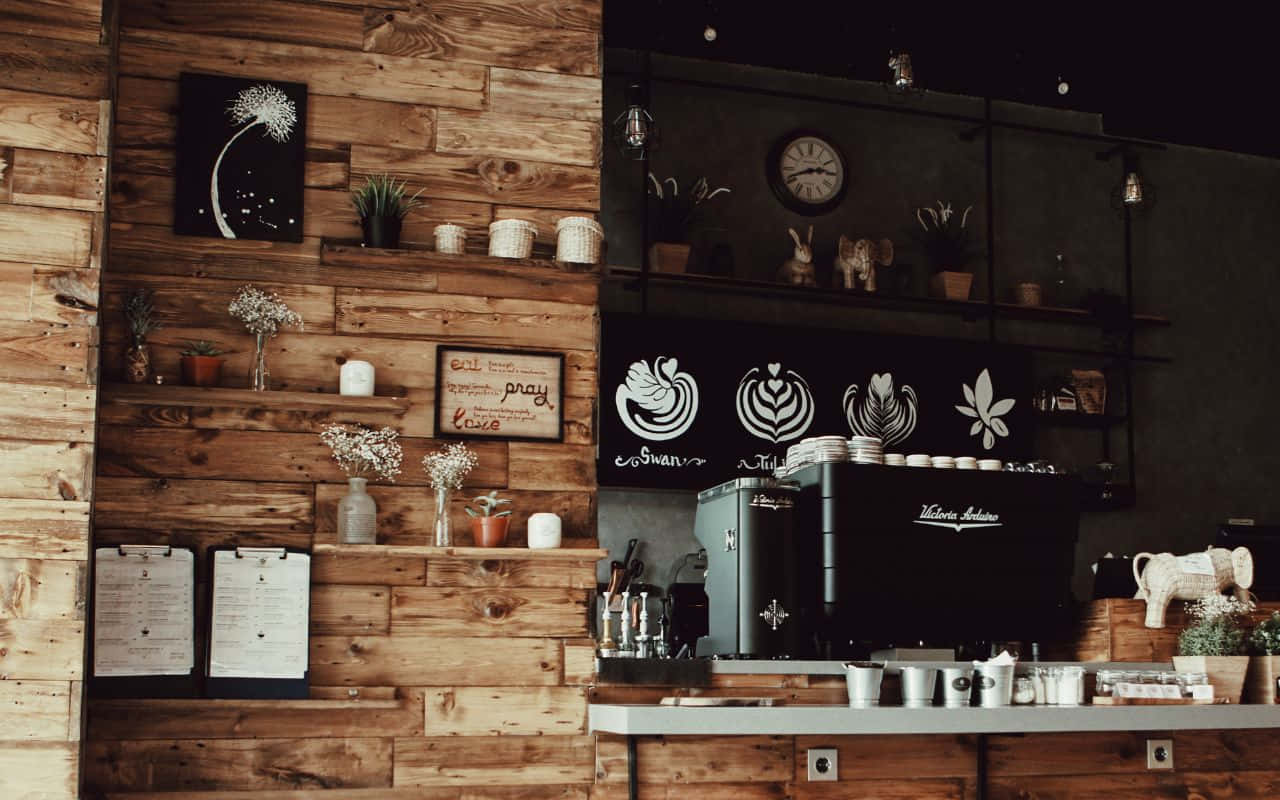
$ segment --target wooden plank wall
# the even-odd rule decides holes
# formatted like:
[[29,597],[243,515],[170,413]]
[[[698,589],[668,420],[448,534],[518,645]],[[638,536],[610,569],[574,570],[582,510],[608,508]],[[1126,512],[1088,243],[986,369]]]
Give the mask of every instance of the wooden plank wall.
[[[481,460],[453,508],[459,544],[471,539],[461,507],[467,496],[498,487],[517,501],[512,544],[524,544],[527,514],[544,509],[561,513],[569,546],[595,546],[596,493],[594,466],[598,275],[541,263],[440,257],[429,251],[434,225],[454,221],[469,229],[469,252],[484,253],[490,220],[513,217],[535,220],[541,229],[537,253],[551,253],[554,220],[567,213],[594,215],[600,203],[600,0],[120,0],[119,99],[110,196],[113,229],[105,281],[95,543],[168,542],[198,549],[221,543],[309,546],[335,542],[335,510],[346,483],[315,433],[332,420],[392,425],[402,432],[406,469],[396,484],[370,487],[380,507],[379,542],[395,546],[426,544],[434,504],[419,460],[439,445],[433,420],[436,343],[559,350],[566,354],[565,443],[475,442]],[[593,779],[594,743],[585,733],[586,686],[565,676],[565,644],[585,637],[595,554],[536,561],[510,551],[485,560],[406,554],[402,548],[372,554],[326,553],[314,559],[312,605],[312,700],[288,702],[90,700],[84,783],[89,796],[118,798],[331,797],[338,798],[583,797]],[[304,242],[279,244],[175,236],[171,231],[178,75],[185,71],[297,81],[308,84]],[[248,282],[278,292],[305,318],[305,328],[271,340],[268,362],[278,391],[335,393],[342,361],[357,357],[375,364],[378,395],[408,398],[404,406],[357,413],[298,398],[204,403],[198,395],[117,385],[126,337],[119,305],[131,287],[153,288],[162,328],[151,337],[157,370],[176,383],[179,350],[188,339],[215,339],[227,352],[224,387],[245,387],[253,342],[225,310],[238,288]],[[404,178],[429,202],[405,221],[406,251],[364,251],[348,192],[368,175],[386,171]]]
[[86,573],[93,480],[95,407],[97,392],[99,278],[106,230],[107,160],[111,118],[110,83],[111,38],[100,0],[0,3],[0,798],[75,798],[78,784],[84,651]]

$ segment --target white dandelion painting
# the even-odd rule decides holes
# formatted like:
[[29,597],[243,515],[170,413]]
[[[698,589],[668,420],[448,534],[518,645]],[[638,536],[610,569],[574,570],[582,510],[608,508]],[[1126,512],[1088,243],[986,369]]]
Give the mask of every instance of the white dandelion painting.
[[302,191],[305,151],[306,88],[303,84],[183,73],[180,78],[180,94],[175,233],[236,239],[302,241]]

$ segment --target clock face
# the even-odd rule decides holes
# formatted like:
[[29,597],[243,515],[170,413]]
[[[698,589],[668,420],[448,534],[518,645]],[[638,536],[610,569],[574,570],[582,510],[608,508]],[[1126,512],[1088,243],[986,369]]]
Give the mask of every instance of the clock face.
[[771,153],[768,166],[770,183],[778,197],[788,207],[803,214],[820,214],[831,210],[837,206],[843,197],[846,187],[846,163],[838,148],[831,142],[815,134],[799,132],[788,135],[778,142]]

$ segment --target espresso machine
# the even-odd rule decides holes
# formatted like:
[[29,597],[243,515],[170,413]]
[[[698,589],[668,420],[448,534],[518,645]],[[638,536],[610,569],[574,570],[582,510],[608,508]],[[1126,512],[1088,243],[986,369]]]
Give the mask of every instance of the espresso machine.
[[1065,633],[1073,616],[1071,583],[1082,493],[1079,479],[1065,475],[932,469],[838,463],[810,465],[790,474],[785,481],[749,477],[727,482],[699,494],[694,534],[706,551],[709,634],[698,641],[698,656],[828,658],[854,657],[865,648],[917,645],[949,647],[983,641],[1051,641]]

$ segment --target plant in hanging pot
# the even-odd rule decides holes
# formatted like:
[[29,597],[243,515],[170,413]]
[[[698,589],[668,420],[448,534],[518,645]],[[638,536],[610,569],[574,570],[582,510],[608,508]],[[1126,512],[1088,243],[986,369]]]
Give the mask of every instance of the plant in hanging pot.
[[376,544],[376,503],[367,492],[367,483],[370,476],[376,476],[392,483],[400,473],[403,455],[398,440],[398,432],[388,426],[377,430],[362,425],[350,426],[333,424],[320,432],[321,441],[330,447],[333,458],[348,476],[349,491],[337,504],[337,530],[339,542],[345,544]]
[[425,455],[422,460],[423,467],[428,476],[435,495],[435,515],[433,525],[433,545],[439,547],[449,547],[453,545],[451,520],[449,507],[451,492],[461,488],[464,478],[478,463],[478,456],[463,443],[452,443],[438,451]]
[[649,263],[651,272],[685,273],[691,247],[688,241],[690,231],[705,210],[705,204],[721,193],[730,193],[731,189],[724,187],[712,189],[705,177],[697,178],[682,195],[678,179],[672,176],[660,181],[650,172],[648,176]]
[[265,360],[265,346],[268,339],[275,336],[282,326],[303,327],[303,319],[290,308],[276,292],[266,292],[251,285],[241,287],[228,309],[231,316],[244,322],[246,329],[255,335],[255,354],[250,373],[250,388],[256,391],[263,391],[270,388],[269,373]]
[[201,341],[189,341],[187,347],[181,351],[180,365],[183,382],[187,385],[205,387],[218,386],[220,382],[221,370],[224,360],[221,356],[222,352],[213,342]]
[[471,520],[474,543],[479,547],[500,547],[505,543],[510,521],[511,510],[496,511],[499,506],[512,504],[512,499],[498,498],[498,491],[494,490],[486,495],[475,497],[472,502],[478,509],[468,505],[465,510]]
[[1259,623],[1252,632],[1249,638],[1249,650],[1251,655],[1245,693],[1246,702],[1268,704],[1274,704],[1277,700],[1277,681],[1280,677],[1280,611],[1273,611],[1270,617]]
[[935,271],[930,281],[931,293],[949,300],[968,300],[973,276],[965,267],[980,255],[972,242],[971,231],[967,227],[967,220],[973,206],[967,207],[960,215],[953,211],[951,204],[939,201],[936,209],[929,207],[917,208],[915,215],[920,229],[911,228],[911,235],[924,251]]
[[1210,594],[1186,605],[1186,613],[1193,621],[1178,635],[1178,655],[1172,659],[1177,672],[1205,673],[1213,687],[1216,703],[1239,703],[1249,663],[1246,653],[1246,633],[1241,623],[1254,609],[1253,602],[1219,594]]
[[134,384],[146,383],[151,375],[152,360],[147,338],[148,334],[162,326],[154,318],[153,294],[148,290],[140,288],[130,292],[125,302],[124,310],[133,343],[126,349],[124,369],[126,382]]
[[364,185],[352,193],[352,202],[360,217],[363,236],[363,244],[368,247],[393,249],[399,247],[403,218],[414,208],[424,205],[424,201],[418,200],[421,190],[406,198],[406,182],[397,180],[386,174],[368,176]]

